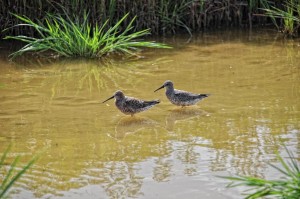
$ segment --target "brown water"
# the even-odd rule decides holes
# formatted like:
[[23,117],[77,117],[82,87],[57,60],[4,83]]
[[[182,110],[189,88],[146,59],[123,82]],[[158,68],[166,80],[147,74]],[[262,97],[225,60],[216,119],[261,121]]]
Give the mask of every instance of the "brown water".
[[[165,39],[166,43],[173,45],[173,49],[146,50],[142,54],[144,58],[105,61],[71,60],[54,61],[46,63],[39,60],[31,61],[24,59],[16,63],[8,62],[3,55],[0,62],[0,152],[4,151],[9,143],[13,144],[7,164],[17,155],[23,156],[18,167],[23,166],[33,155],[44,151],[38,161],[18,182],[12,190],[10,197],[17,198],[205,198],[219,199],[224,198],[241,198],[241,188],[226,189],[227,181],[216,176],[221,175],[251,175],[275,179],[280,175],[266,163],[279,165],[276,159],[276,150],[285,155],[284,144],[299,158],[300,154],[300,41],[286,41],[269,32],[219,32],[200,35],[189,38],[185,36]],[[132,118],[119,112],[111,100],[104,104],[99,103],[109,97],[118,89],[123,90],[126,95],[148,100],[153,99],[160,99],[162,103]],[[153,93],[167,78],[174,82],[175,88],[200,93],[208,93],[213,94],[193,107],[177,108],[167,100],[163,90]]]

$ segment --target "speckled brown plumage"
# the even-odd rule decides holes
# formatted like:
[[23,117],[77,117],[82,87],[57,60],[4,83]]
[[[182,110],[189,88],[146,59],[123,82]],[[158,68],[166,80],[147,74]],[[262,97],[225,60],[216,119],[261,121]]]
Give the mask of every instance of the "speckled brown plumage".
[[137,113],[148,110],[148,109],[161,102],[158,100],[145,101],[143,100],[127,96],[124,95],[122,91],[119,90],[115,92],[113,96],[102,102],[103,103],[111,99],[115,98],[115,104],[118,109],[123,113],[127,115],[131,115],[132,116]]

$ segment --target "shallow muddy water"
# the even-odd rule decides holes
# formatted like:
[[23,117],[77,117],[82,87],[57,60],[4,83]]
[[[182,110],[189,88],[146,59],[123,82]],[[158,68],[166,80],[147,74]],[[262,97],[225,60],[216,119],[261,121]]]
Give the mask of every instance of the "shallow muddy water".
[[[300,41],[286,41],[272,33],[255,31],[251,33],[234,31],[196,35],[192,38],[181,36],[166,39],[163,41],[175,48],[171,49],[145,50],[140,54],[144,57],[137,59],[111,60],[101,61],[80,59],[52,61],[28,60],[24,57],[16,62],[9,62],[5,55],[7,46],[3,46],[0,64],[0,149],[1,154],[11,142],[12,146],[7,163],[19,154],[22,158],[19,167],[23,166],[33,155],[40,153],[40,158],[29,171],[18,181],[10,194],[11,198],[187,198],[241,198],[242,188],[226,189],[228,181],[216,176],[241,175],[250,175],[274,179],[280,176],[268,163],[280,166],[276,158],[276,150],[285,157],[284,144],[294,153],[297,158],[300,154]],[[121,90],[127,95],[146,100],[160,99],[161,103],[147,111],[138,114],[133,117],[127,116],[118,111],[112,100],[101,104],[117,90]],[[163,90],[153,93],[166,79],[173,80],[175,88],[198,93],[212,94],[195,106],[183,108],[173,106],[167,99]]]

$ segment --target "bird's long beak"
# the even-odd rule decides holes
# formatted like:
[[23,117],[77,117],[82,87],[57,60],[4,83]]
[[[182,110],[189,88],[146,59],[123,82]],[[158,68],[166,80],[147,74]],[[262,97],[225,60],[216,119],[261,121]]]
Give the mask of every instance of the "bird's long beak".
[[154,92],[155,92],[165,87],[164,86],[163,84],[162,86],[155,90]]
[[103,103],[114,98],[114,95],[104,101],[101,103]]

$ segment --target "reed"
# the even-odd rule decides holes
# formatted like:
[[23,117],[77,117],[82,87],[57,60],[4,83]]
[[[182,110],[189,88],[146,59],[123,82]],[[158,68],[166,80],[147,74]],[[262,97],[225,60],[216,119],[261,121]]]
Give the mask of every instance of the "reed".
[[[47,13],[57,13],[64,17],[66,12],[70,17],[75,12],[79,18],[83,19],[85,11],[89,12],[88,21],[93,27],[97,24],[102,24],[108,20],[108,26],[116,24],[126,13],[130,13],[128,17],[123,21],[122,28],[125,28],[136,15],[138,17],[133,23],[134,28],[133,31],[138,31],[150,28],[152,34],[174,34],[180,32],[186,32],[190,34],[196,31],[212,28],[228,26],[244,26],[251,23],[261,24],[262,21],[256,20],[255,14],[261,14],[264,12],[260,8],[264,8],[268,4],[274,5],[280,1],[270,0],[258,0],[238,1],[226,0],[222,1],[208,0],[156,0],[140,1],[112,0],[108,1],[104,0],[73,0],[67,1],[59,0],[55,1],[51,0],[37,0],[33,1],[17,0],[2,0],[2,6],[0,6],[0,27],[2,30],[19,23],[20,19],[14,17],[11,13],[14,13],[20,16],[26,16],[31,19],[38,19],[42,21],[47,17]],[[37,33],[28,27],[18,27],[2,33],[2,35],[17,35],[27,33],[32,36]]]
[[163,33],[171,33],[175,34],[178,27],[180,27],[184,29],[191,35],[191,31],[186,20],[186,16],[188,13],[189,6],[191,5],[192,1],[184,0],[178,3],[167,0],[162,0],[158,11],[158,15],[160,19],[161,24]]
[[276,155],[278,159],[281,164],[281,168],[271,164],[270,165],[283,175],[283,178],[278,180],[268,180],[255,177],[244,176],[230,177],[221,177],[232,181],[228,186],[229,187],[245,186],[251,188],[245,193],[248,199],[253,199],[267,197],[289,199],[300,199],[300,166],[293,154],[286,148],[289,158],[288,156],[289,161],[285,161],[280,155]]
[[287,0],[284,5],[284,7],[283,9],[272,6],[271,8],[265,9],[264,10],[266,11],[266,15],[275,18],[279,18],[283,20],[283,24],[281,28],[282,28],[284,34],[292,36],[296,36],[298,33],[300,25],[300,1],[298,0]]
[[[2,179],[1,177],[0,184],[0,198],[5,198],[9,190],[16,182],[34,163],[37,159],[37,157],[32,158],[21,170],[17,171],[16,170],[18,161],[19,163],[20,156],[17,156],[9,166],[9,168],[7,172],[3,171],[4,175]],[[10,150],[10,145],[3,154],[0,160],[0,170],[5,170],[4,167],[5,163],[4,162]]]
[[170,48],[169,46],[151,41],[142,41],[137,39],[146,35],[150,34],[150,30],[146,29],[136,32],[132,32],[135,17],[131,20],[127,26],[122,30],[121,26],[128,15],[123,16],[117,23],[112,26],[107,26],[108,20],[100,27],[97,24],[93,27],[88,21],[88,14],[85,12],[83,19],[77,17],[73,18],[67,15],[64,17],[60,15],[54,15],[48,14],[44,22],[37,20],[35,22],[27,17],[16,15],[14,16],[24,22],[15,26],[16,27],[32,27],[38,33],[38,37],[31,37],[23,35],[11,36],[4,37],[7,39],[13,39],[28,43],[23,48],[11,54],[12,59],[13,58],[27,52],[43,52],[49,50],[55,52],[58,56],[73,57],[77,56],[84,57],[89,57],[94,58],[103,56],[113,52],[134,55],[137,50],[142,47],[153,48]]

